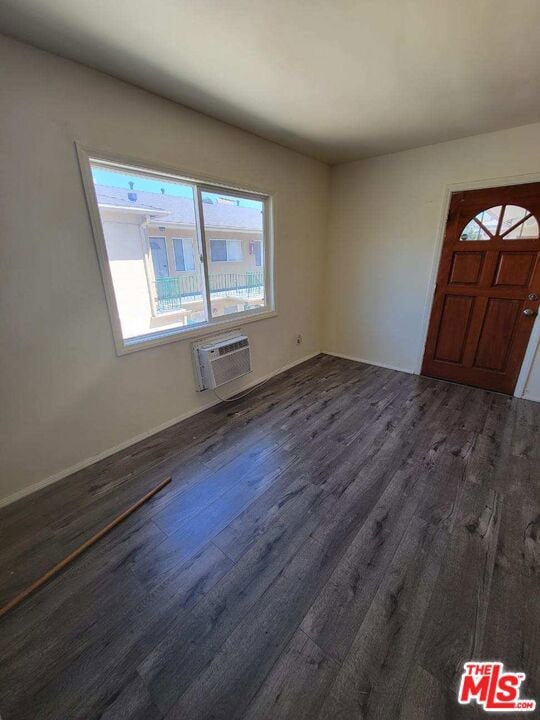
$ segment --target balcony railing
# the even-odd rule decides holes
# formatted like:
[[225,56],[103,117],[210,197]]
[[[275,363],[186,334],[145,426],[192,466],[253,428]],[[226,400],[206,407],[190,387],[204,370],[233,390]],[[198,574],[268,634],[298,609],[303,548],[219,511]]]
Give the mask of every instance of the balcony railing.
[[[157,313],[163,313],[172,312],[181,308],[186,302],[202,300],[202,288],[201,277],[196,274],[186,274],[181,276],[157,278],[155,282],[155,303]],[[209,278],[209,283],[212,296],[233,294],[246,299],[260,296],[263,292],[264,282],[264,271],[247,271],[240,273],[210,273]]]

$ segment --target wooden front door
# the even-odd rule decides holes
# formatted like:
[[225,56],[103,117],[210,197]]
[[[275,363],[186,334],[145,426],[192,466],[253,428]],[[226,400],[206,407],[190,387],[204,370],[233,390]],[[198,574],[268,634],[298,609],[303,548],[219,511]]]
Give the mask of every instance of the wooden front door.
[[459,192],[452,195],[440,263],[423,363],[422,372],[427,375],[511,394],[514,390],[539,305],[540,285],[540,182],[509,187]]

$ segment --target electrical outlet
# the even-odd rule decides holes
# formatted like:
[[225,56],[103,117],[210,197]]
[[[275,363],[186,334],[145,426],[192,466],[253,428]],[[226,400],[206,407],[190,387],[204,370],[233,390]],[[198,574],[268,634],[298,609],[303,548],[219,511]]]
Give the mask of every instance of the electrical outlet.
[[303,342],[303,338],[301,334],[298,334],[296,337],[296,344],[299,345]]

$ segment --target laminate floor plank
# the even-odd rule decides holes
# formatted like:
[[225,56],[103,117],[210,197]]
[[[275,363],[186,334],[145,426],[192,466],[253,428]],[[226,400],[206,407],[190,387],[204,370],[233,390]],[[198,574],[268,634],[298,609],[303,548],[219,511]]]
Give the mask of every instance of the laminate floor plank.
[[418,665],[413,664],[410,669],[401,699],[399,712],[396,716],[397,720],[479,720],[486,715],[479,707],[473,705],[463,706],[456,703],[455,694],[449,691],[425,669]]
[[310,720],[318,718],[411,720],[480,718],[480,709],[456,703],[457,682],[465,659],[496,659],[528,675],[524,695],[539,700],[540,686],[540,404],[320,354],[280,375],[241,400],[210,408],[0,511],[0,603],[16,593],[169,474],[173,483],[0,622],[0,714],[3,720],[190,720]]
[[[152,505],[166,504],[175,493],[182,492],[185,481],[193,480],[193,475],[201,471],[201,458],[197,455],[204,451],[209,458],[208,447],[216,444],[216,434],[228,434],[227,444],[233,453],[235,441],[229,428],[237,426],[236,415],[242,415],[240,400],[239,410],[225,413],[223,407],[217,414],[213,408],[190,419],[187,433],[185,422],[174,426],[71,476],[35,494],[31,507],[24,500],[0,510],[0,537],[4,550],[0,555],[0,598],[5,599],[47,569],[46,563],[34,570],[26,560],[28,547],[39,543],[43,549],[47,548],[53,564],[60,559],[167,475],[173,473],[175,484],[153,500]],[[284,396],[306,383],[314,393],[318,382],[339,373],[339,368],[332,368],[331,358],[320,358],[321,372],[317,379],[310,372],[312,361],[303,364],[295,374],[283,373],[278,382],[274,378],[264,390],[265,401],[251,400],[250,419],[263,416],[278,404],[275,398]],[[351,366],[348,371],[358,375],[369,370],[369,366]],[[246,443],[245,433],[237,432],[237,441]],[[43,550],[34,560],[37,566],[45,554]],[[3,588],[4,577],[10,579],[9,589]]]
[[339,664],[326,656],[318,646],[299,629],[294,635],[289,644],[269,673],[243,716],[243,720],[291,720],[309,720],[315,716],[327,693],[329,688],[339,669]]
[[458,681],[465,661],[479,657],[483,641],[500,524],[501,498],[496,492],[471,484],[466,484],[460,493],[457,515],[450,536],[448,551],[444,560],[444,570],[439,577],[428,612],[419,652],[420,663],[444,685],[457,689]]
[[163,720],[163,715],[153,702],[147,689],[139,676],[135,673],[130,681],[107,701],[106,707],[99,717],[99,720]]
[[404,535],[347,655],[318,717],[322,718],[353,717],[384,719],[398,716],[402,692],[414,655],[422,623],[443,559],[448,540],[446,532],[414,517]]
[[[410,479],[408,473],[399,470],[375,506],[372,512],[350,545],[336,569],[304,617],[301,628],[328,656],[343,662],[393,558],[399,544],[412,518],[418,503],[418,498],[405,500],[404,491]],[[414,477],[413,483],[421,482],[420,478]],[[396,502],[396,497],[400,497],[402,502]]]

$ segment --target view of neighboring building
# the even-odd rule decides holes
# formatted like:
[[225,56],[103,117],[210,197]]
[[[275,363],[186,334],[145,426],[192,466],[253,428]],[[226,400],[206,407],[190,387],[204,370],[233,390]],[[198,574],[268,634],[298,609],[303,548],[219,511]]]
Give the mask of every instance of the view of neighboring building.
[[[197,236],[195,203],[191,186],[165,183],[158,192],[137,189],[137,176],[124,187],[94,183],[123,335],[126,339],[159,330],[207,321],[203,290],[204,276]],[[211,312],[213,318],[264,306],[264,256],[262,203],[203,191],[202,202],[206,238]],[[179,188],[183,195],[171,194]]]

